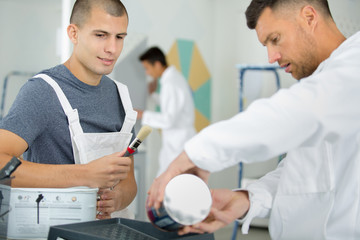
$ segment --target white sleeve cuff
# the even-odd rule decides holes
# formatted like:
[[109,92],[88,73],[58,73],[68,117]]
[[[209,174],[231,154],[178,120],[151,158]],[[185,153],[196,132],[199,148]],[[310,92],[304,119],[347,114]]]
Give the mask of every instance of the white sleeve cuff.
[[155,102],[153,103],[160,104],[160,97],[158,93],[154,92],[150,95],[150,98]]
[[269,214],[269,209],[271,208],[264,206],[263,201],[259,201],[259,198],[255,198],[253,193],[246,189],[236,189],[233,191],[241,191],[245,190],[248,191],[249,195],[250,205],[249,210],[245,216],[241,219],[236,220],[243,225],[241,229],[243,234],[248,234],[251,222],[255,217],[264,218],[268,216]]

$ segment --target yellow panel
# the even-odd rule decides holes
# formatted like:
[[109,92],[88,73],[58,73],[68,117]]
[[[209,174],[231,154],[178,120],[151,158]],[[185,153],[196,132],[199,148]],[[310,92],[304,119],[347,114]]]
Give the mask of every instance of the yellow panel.
[[210,79],[210,74],[204,62],[196,44],[194,44],[193,54],[192,58],[190,71],[189,76],[189,83],[193,91],[195,91],[200,87],[208,80]]
[[208,119],[202,114],[197,110],[195,110],[195,128],[197,132],[198,132],[209,125],[210,125],[210,123]]
[[169,65],[174,65],[177,69],[178,71],[182,72],[181,69],[180,61],[178,51],[178,47],[176,42],[175,42],[169,51],[167,57],[167,61]]

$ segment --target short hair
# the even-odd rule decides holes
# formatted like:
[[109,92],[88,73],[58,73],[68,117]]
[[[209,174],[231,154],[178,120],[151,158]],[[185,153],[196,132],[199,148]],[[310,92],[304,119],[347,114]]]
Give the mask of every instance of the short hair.
[[252,0],[245,13],[247,21],[247,26],[251,29],[255,29],[257,25],[258,19],[263,12],[268,6],[272,10],[277,10],[281,8],[284,9],[284,8],[289,9],[294,9],[299,6],[304,6],[307,4],[312,5],[317,11],[321,12],[324,17],[328,17],[332,18],[328,2],[327,0]]
[[163,52],[157,47],[151,47],[145,52],[141,55],[140,54],[139,60],[142,61],[147,61],[153,65],[156,61],[159,61],[162,65],[166,67],[167,65],[166,57],[165,56]]
[[95,7],[99,7],[112,16],[116,17],[120,17],[124,15],[128,18],[128,14],[126,9],[122,2],[119,0],[76,0],[76,1],[73,7],[70,19],[70,23],[73,24],[77,25],[78,27],[82,27],[90,16],[92,8]]

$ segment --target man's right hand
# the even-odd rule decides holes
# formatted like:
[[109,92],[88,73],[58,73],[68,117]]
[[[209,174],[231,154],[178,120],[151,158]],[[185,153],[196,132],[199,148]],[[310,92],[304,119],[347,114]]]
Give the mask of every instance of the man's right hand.
[[196,175],[202,179],[206,182],[208,182],[209,172],[196,167],[194,163],[189,159],[188,155],[184,152],[182,152],[169,166],[167,170],[154,180],[154,181],[148,192],[148,201],[147,203],[148,207],[153,207],[156,209],[160,208],[162,202],[164,197],[165,188],[169,181],[176,176],[184,173],[188,173]]
[[92,161],[85,165],[88,169],[89,175],[90,187],[107,188],[112,187],[118,183],[122,180],[126,179],[131,168],[132,161],[131,161],[130,157],[123,157],[126,151],[125,149],[124,151],[105,156],[96,160]]

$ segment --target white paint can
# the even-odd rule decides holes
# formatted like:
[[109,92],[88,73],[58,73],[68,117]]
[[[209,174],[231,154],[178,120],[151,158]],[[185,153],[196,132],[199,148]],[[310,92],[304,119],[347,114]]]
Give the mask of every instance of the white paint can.
[[176,231],[185,226],[192,225],[200,222],[208,216],[212,203],[211,193],[207,185],[203,180],[196,176],[191,174],[183,174],[175,177],[167,184],[164,195],[164,199],[160,209],[156,210],[153,208],[147,208],[147,215],[151,222],[157,227],[163,230],[170,231]]

